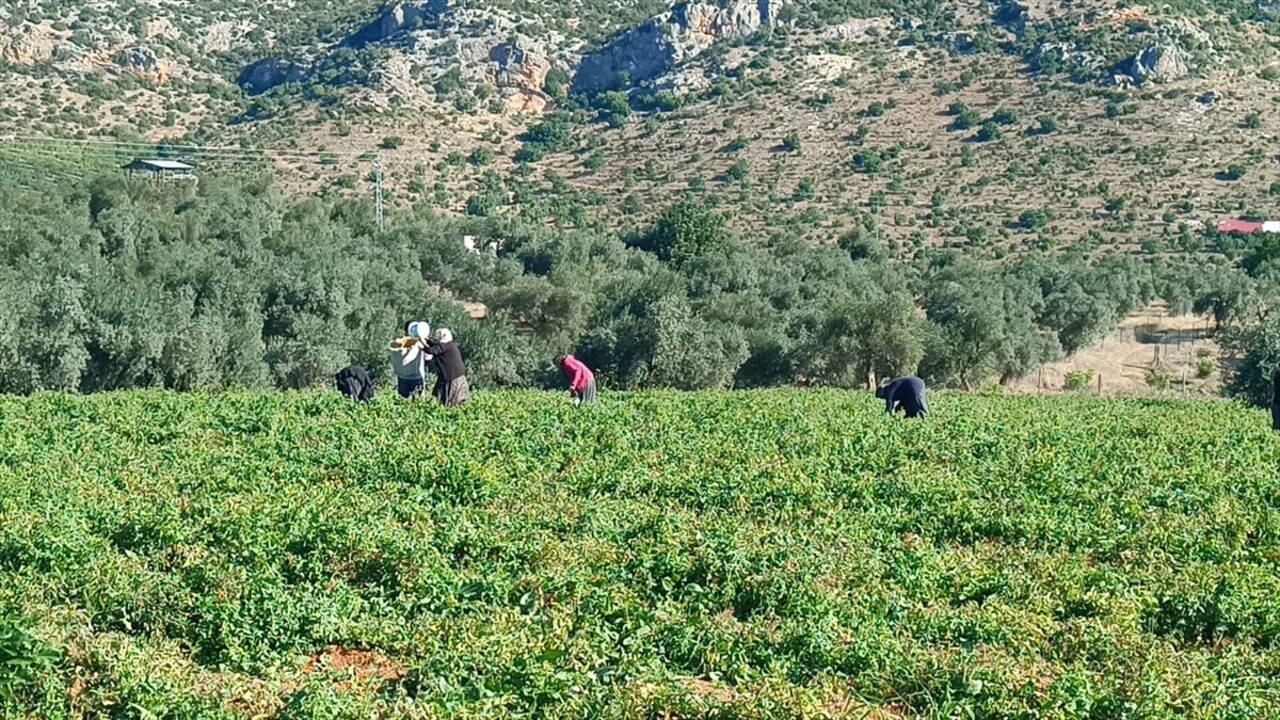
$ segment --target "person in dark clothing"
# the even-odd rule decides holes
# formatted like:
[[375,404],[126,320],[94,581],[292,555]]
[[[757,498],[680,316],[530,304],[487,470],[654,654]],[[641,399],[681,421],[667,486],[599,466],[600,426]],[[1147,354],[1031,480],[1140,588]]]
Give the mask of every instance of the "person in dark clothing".
[[1272,404],[1273,430],[1280,431],[1280,370],[1277,370],[1273,377],[1273,397]]
[[375,392],[373,384],[366,370],[358,366],[349,366],[336,373],[335,378],[337,390],[346,397],[362,402],[367,402],[373,399]]
[[929,413],[926,395],[926,385],[919,377],[910,376],[896,379],[878,389],[875,396],[886,401],[886,411],[891,414],[903,409],[907,418],[926,417]]
[[451,331],[447,329],[439,329],[436,342],[427,344],[424,349],[430,361],[431,368],[435,371],[437,378],[432,395],[442,404],[448,406],[458,406],[469,400],[469,385],[463,360],[459,349],[453,338]]

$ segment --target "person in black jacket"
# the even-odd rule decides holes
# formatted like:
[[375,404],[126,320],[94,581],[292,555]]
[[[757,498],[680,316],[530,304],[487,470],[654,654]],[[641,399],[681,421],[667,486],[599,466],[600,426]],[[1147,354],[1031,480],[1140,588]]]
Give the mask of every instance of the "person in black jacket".
[[358,366],[349,366],[339,371],[335,376],[337,390],[346,397],[362,402],[367,402],[373,399],[375,392],[374,386],[366,370]]
[[438,377],[433,390],[433,396],[442,404],[448,406],[458,406],[469,400],[469,385],[462,356],[450,330],[442,328],[437,333],[437,340],[426,345],[424,350],[430,357],[430,365]]
[[1280,431],[1280,370],[1277,370],[1273,376],[1273,395],[1272,406],[1273,430]]
[[904,411],[907,418],[925,417],[929,414],[929,410],[926,397],[926,386],[923,380],[917,377],[911,376],[897,379],[879,388],[876,392],[876,397],[886,401],[886,412],[893,414],[900,409]]

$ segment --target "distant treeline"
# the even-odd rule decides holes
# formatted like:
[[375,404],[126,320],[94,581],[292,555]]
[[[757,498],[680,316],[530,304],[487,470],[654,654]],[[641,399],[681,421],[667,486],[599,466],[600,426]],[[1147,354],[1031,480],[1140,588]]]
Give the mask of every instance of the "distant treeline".
[[[786,385],[862,386],[870,376],[917,372],[936,384],[974,389],[1023,377],[1102,338],[1127,314],[1162,298],[1176,312],[1210,312],[1241,361],[1228,367],[1231,392],[1262,400],[1268,375],[1280,360],[1280,330],[1277,243],[1255,245],[1236,260],[1030,254],[996,263],[941,251],[894,259],[862,225],[821,248],[780,239],[754,243],[733,236],[716,212],[688,201],[670,208],[654,224],[619,237],[525,225],[517,221],[444,219],[414,212],[390,213],[385,231],[378,231],[367,201],[292,198],[265,179],[204,178],[195,190],[108,177],[50,194],[0,188],[0,392],[99,391],[144,387],[211,390],[225,388],[304,388],[328,381],[345,364],[358,363],[387,380],[386,342],[411,318],[453,329],[467,356],[473,383],[481,388],[541,386],[556,382],[550,359],[559,352],[575,351],[613,388],[671,387],[684,389]],[[461,302],[483,302],[489,317],[472,320]],[[498,241],[498,252],[469,252],[462,242],[467,234],[481,247]]]

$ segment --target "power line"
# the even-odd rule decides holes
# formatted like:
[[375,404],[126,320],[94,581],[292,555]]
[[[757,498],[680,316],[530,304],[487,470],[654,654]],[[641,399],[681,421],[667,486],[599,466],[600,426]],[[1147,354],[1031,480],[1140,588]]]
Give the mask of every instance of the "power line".
[[383,199],[383,191],[382,168],[380,160],[375,160],[374,165],[376,176],[376,198],[375,202],[376,208],[376,220],[379,231],[384,228]]

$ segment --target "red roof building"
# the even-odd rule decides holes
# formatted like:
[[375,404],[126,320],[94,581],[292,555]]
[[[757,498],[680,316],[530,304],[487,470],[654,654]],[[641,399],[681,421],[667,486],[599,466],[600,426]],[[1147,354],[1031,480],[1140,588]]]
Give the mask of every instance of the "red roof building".
[[1264,223],[1233,219],[1223,219],[1217,225],[1217,231],[1224,233],[1252,234],[1262,232],[1264,228]]

